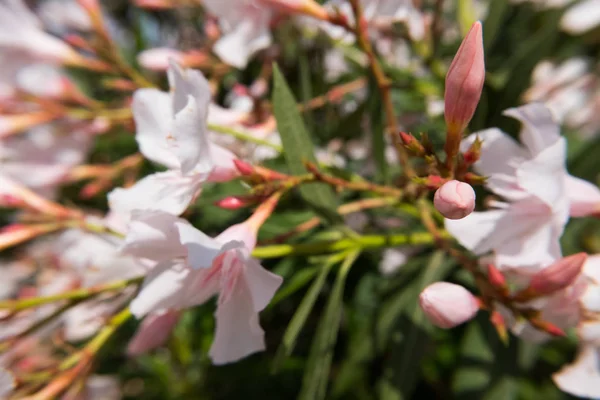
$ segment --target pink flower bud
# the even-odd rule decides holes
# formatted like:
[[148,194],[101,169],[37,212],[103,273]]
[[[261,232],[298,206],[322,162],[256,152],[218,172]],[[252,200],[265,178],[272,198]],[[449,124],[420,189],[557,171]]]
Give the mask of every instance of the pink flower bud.
[[472,187],[468,184],[460,181],[453,180],[447,182],[438,189],[434,196],[434,204],[436,209],[445,217],[449,219],[462,219],[471,213],[475,206],[475,193]]
[[448,329],[463,323],[473,318],[479,309],[479,302],[473,295],[462,286],[446,282],[437,282],[430,285],[423,290],[419,297],[419,302],[422,309],[429,320],[438,327]]
[[263,2],[290,14],[304,14],[320,20],[328,20],[328,13],[326,9],[313,0],[263,0]]
[[184,53],[174,49],[161,47],[163,48],[155,48],[146,50],[140,53],[137,58],[139,64],[146,69],[157,71],[165,71],[169,68],[170,60],[174,60],[177,64],[183,64]]
[[547,295],[570,286],[580,275],[584,264],[587,258],[587,254],[582,252],[560,259],[548,267],[533,275],[527,290],[538,295]]
[[447,135],[446,152],[453,156],[457,153],[462,133],[472,118],[480,98],[485,77],[484,53],[481,22],[477,21],[473,25],[458,50],[448,71],[446,78],[444,99],[445,103],[444,113],[448,131]]
[[229,210],[234,210],[242,208],[247,206],[249,202],[239,197],[233,196],[229,196],[218,201],[214,203],[218,207]]

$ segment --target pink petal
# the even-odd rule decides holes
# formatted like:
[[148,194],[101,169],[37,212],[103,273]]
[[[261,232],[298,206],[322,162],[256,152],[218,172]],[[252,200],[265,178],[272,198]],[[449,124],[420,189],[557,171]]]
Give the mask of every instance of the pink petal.
[[226,302],[219,302],[216,313],[216,326],[215,337],[209,353],[214,364],[219,365],[237,361],[251,354],[265,349],[264,332],[259,324],[258,314],[255,310],[251,293],[244,280],[239,280],[232,294]]
[[174,327],[179,320],[181,312],[170,310],[163,313],[156,313],[146,316],[132,339],[130,340],[127,351],[128,355],[138,355],[147,352],[163,345],[168,339]]

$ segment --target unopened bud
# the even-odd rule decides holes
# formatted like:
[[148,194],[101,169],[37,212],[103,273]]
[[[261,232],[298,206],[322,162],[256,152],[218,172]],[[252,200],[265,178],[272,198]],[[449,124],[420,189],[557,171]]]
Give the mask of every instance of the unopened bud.
[[493,265],[489,263],[488,268],[488,281],[495,287],[501,291],[503,295],[508,295],[508,289],[506,280],[503,274]]
[[508,344],[508,334],[506,324],[503,316],[497,311],[493,311],[490,316],[490,321],[496,330],[499,337],[504,344]]
[[264,0],[269,4],[285,12],[299,14],[304,14],[320,20],[327,20],[329,16],[327,10],[313,0]]
[[146,69],[157,71],[166,71],[169,67],[171,60],[175,61],[178,64],[183,64],[184,53],[180,51],[170,48],[162,47],[160,48],[155,48],[146,50],[140,53],[137,58],[139,64]]
[[250,176],[254,174],[254,167],[250,164],[244,161],[238,159],[234,159],[233,162],[236,168],[242,176]]
[[442,328],[448,329],[463,323],[474,317],[479,308],[479,303],[475,297],[467,290],[462,286],[446,282],[437,282],[425,288],[421,293],[419,297],[419,302],[420,306],[429,320],[435,325]]
[[38,111],[22,114],[0,115],[0,138],[7,137],[19,133],[57,118],[61,116],[53,112],[44,110],[45,111]]
[[462,43],[455,56],[446,76],[444,101],[445,105],[444,113],[447,126],[446,152],[450,158],[457,154],[463,132],[473,116],[481,95],[485,76],[484,54],[481,22],[477,21],[473,25]]
[[[529,286],[524,291],[533,297],[547,295],[570,286],[580,275],[584,264],[587,258],[587,254],[582,252],[577,254],[562,258],[548,267],[535,274],[531,279]],[[522,297],[522,294],[516,297]]]
[[248,206],[248,201],[245,200],[239,197],[233,196],[229,196],[214,203],[218,207],[229,210],[234,210],[242,208]]
[[437,190],[434,196],[434,206],[445,218],[452,219],[461,219],[467,216],[474,210],[475,204],[475,193],[472,187],[468,184],[460,181],[453,180],[445,183]]
[[403,132],[399,132],[399,135],[404,145],[413,155],[421,157],[425,155],[426,151],[423,145],[411,134]]

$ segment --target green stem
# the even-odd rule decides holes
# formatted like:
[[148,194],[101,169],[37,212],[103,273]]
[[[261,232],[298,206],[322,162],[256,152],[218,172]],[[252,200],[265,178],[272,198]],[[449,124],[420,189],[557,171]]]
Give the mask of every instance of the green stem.
[[17,300],[10,300],[0,301],[0,309],[7,309],[16,312],[54,302],[65,300],[69,300],[73,301],[78,300],[84,300],[104,292],[122,289],[130,285],[140,283],[143,279],[143,277],[137,277],[131,279],[119,281],[93,287],[79,289],[55,295],[49,296],[29,298]]
[[275,150],[280,153],[283,152],[283,148],[279,145],[275,144],[263,139],[259,138],[253,136],[229,127],[208,123],[207,125],[208,129],[213,131],[231,136],[243,141],[250,142],[257,144],[266,146],[271,148]]
[[264,259],[269,258],[275,258],[292,255],[312,255],[337,252],[354,248],[359,248],[363,250],[380,248],[393,247],[403,245],[418,245],[431,244],[435,242],[433,235],[428,232],[414,232],[416,233],[388,235],[367,235],[354,238],[346,238],[334,241],[326,241],[311,243],[274,245],[258,247],[252,253],[255,257]]

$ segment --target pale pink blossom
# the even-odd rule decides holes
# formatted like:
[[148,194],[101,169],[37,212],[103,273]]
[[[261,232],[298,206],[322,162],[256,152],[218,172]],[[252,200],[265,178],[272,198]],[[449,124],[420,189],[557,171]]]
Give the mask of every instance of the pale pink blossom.
[[563,15],[560,22],[560,27],[565,31],[571,34],[582,34],[595,28],[600,25],[600,0],[584,0],[570,7]]
[[0,3],[0,49],[4,50],[7,49],[23,51],[37,58],[55,62],[74,63],[76,64],[80,57],[74,50],[61,40],[43,31],[43,28],[40,21],[34,13],[28,8],[22,0],[5,0]]
[[[446,220],[446,228],[462,245],[479,255],[494,251],[495,263],[499,268],[514,267],[538,269],[551,263],[561,257],[559,240],[569,216],[569,207],[578,203],[582,191],[570,192],[566,188],[574,183],[590,188],[579,179],[568,175],[565,165],[566,143],[548,108],[540,104],[535,103],[521,107],[507,110],[504,114],[519,119],[523,124],[520,136],[522,146],[503,132],[495,128],[475,133],[463,141],[462,147],[465,152],[478,135],[483,141],[480,160],[474,166],[477,172],[488,177],[486,187],[503,198],[504,202],[496,201],[492,202],[493,209],[482,212],[474,212],[462,220]],[[578,205],[575,209],[581,211]]]
[[211,94],[208,82],[199,71],[182,69],[173,63],[169,71],[169,79],[172,92],[168,93],[153,89],[141,89],[135,92],[132,108],[136,125],[136,139],[142,153],[150,160],[167,167],[167,171],[155,173],[144,178],[128,189],[118,188],[109,193],[109,202],[111,209],[119,214],[126,214],[135,209],[148,209],[163,210],[177,215],[183,212],[199,193],[204,182],[209,181],[228,181],[238,174],[233,162],[235,157],[231,152],[211,142],[208,137],[207,118]]
[[77,0],[43,0],[36,10],[37,13],[44,24],[50,31],[60,34],[70,30],[85,31],[90,31],[92,27],[91,21],[87,12],[79,4]]
[[553,379],[556,385],[563,391],[578,397],[591,398],[596,398],[600,397],[600,348],[588,345],[581,348],[575,362],[564,367],[558,372],[553,375]]
[[6,398],[14,390],[15,386],[15,379],[11,373],[3,368],[0,368],[0,398]]
[[468,183],[452,180],[442,185],[435,193],[434,198],[434,203],[435,207],[444,217],[454,220],[464,218],[472,212],[475,206],[475,193],[472,187]]
[[535,68],[532,75],[532,86],[525,92],[524,99],[529,102],[538,101],[542,102],[551,109],[558,121],[573,129],[582,137],[590,137],[598,134],[598,128],[600,121],[600,80],[594,71],[594,67],[589,60],[580,57],[569,59],[559,64],[546,60],[539,63]]
[[33,129],[27,133],[4,139],[0,143],[0,157],[1,175],[30,188],[36,192],[46,197],[53,197],[58,185],[65,180],[70,170],[84,160],[92,140],[91,136],[82,131],[74,130],[68,133],[63,131],[63,127],[55,125],[43,125]]
[[425,315],[434,325],[446,329],[454,327],[467,321],[474,317],[479,309],[479,304],[476,298],[467,290],[462,286],[446,282],[436,282],[426,287],[421,293],[419,297],[419,304]]
[[256,228],[248,222],[232,226],[214,239],[207,236],[185,221],[166,213],[157,211],[138,211],[133,214],[123,251],[134,256],[141,255],[159,263],[149,272],[139,293],[129,307],[138,319],[149,314],[183,309],[201,304],[218,294],[215,338],[210,351],[210,356],[215,365],[232,362],[265,348],[264,333],[259,324],[258,313],[265,308],[281,283],[282,278],[265,270],[250,254],[256,243]]

